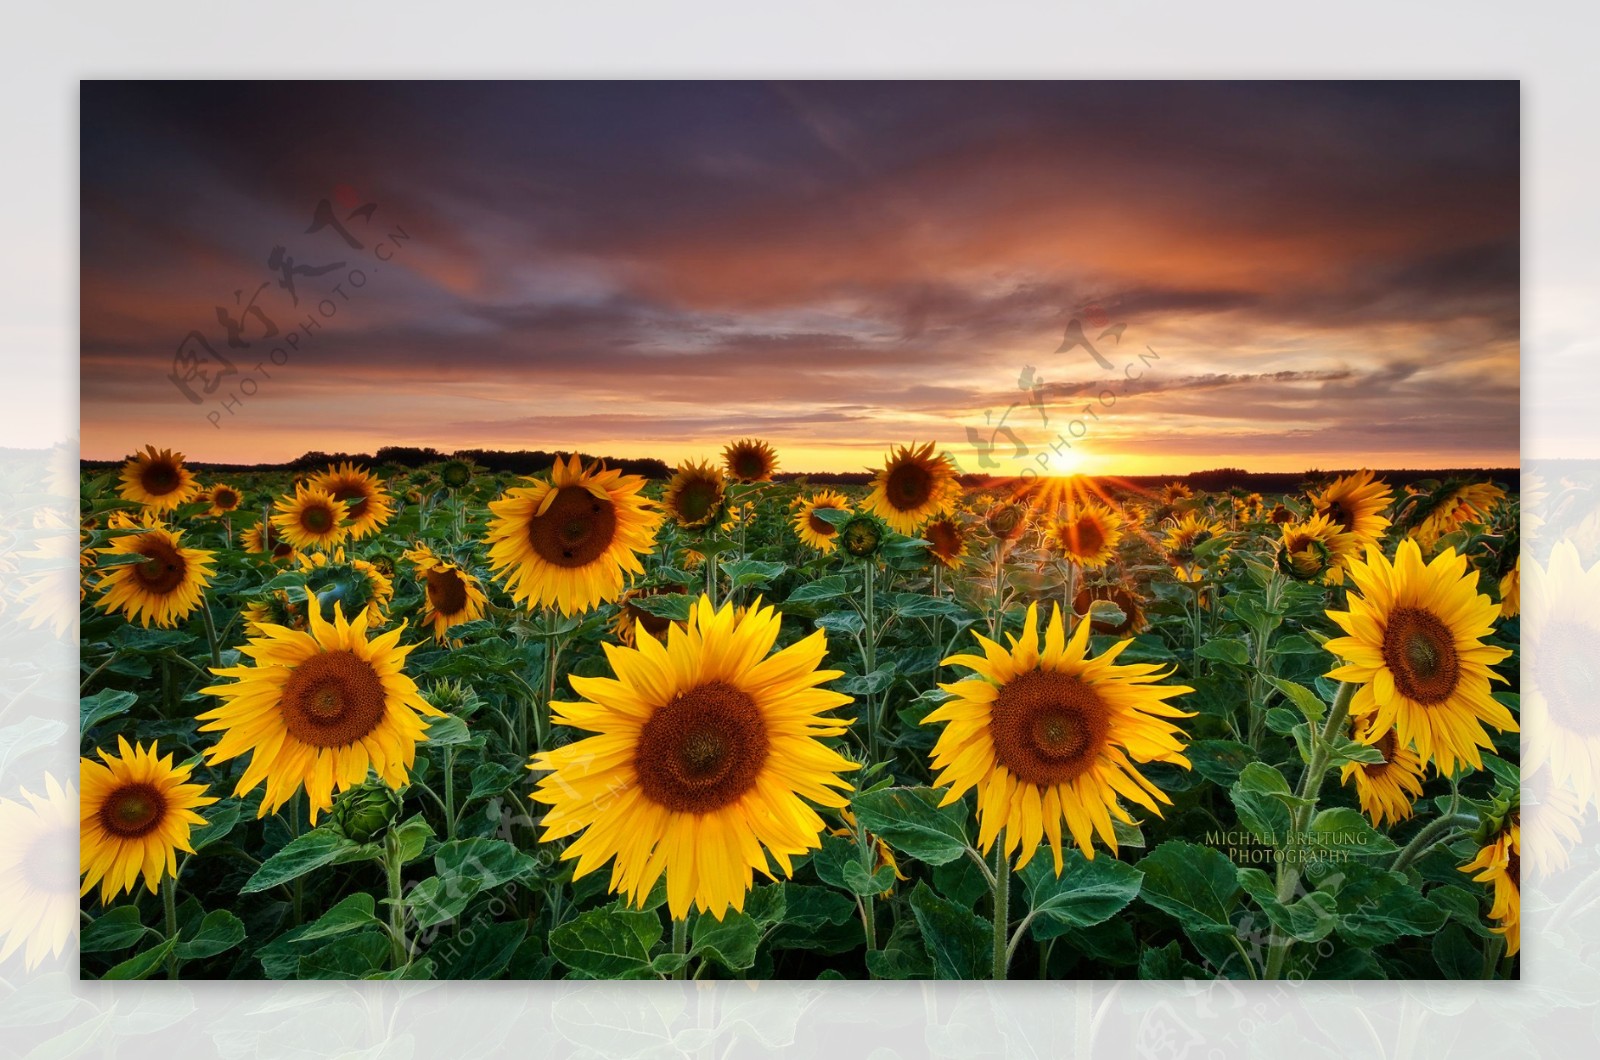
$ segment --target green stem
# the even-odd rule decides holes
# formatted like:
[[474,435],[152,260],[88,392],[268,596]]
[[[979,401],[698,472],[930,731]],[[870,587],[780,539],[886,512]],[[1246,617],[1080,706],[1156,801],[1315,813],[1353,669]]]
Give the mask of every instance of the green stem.
[[173,948],[168,951],[166,958],[166,967],[168,978],[177,981],[179,965],[176,949],[178,934],[175,893],[177,888],[177,877],[164,881],[161,888],[164,911],[166,937],[174,942]]
[[455,839],[456,823],[454,765],[454,747],[446,749],[444,759],[444,804],[447,841]]
[[[863,601],[864,633],[862,644],[864,676],[872,674],[876,670],[875,574],[873,561],[869,558],[863,561],[864,597]],[[879,718],[873,702],[874,697],[868,694],[864,708],[868,724],[868,745],[869,761],[877,761]]]
[[402,901],[401,868],[397,835],[392,826],[385,836],[384,849],[384,862],[389,902],[389,930],[391,946],[391,961],[394,970],[401,970],[409,961],[409,948],[405,939],[404,910]]
[[1006,834],[1003,828],[996,840],[995,852],[994,921],[993,950],[993,980],[1006,980],[1010,953],[1008,946],[1009,938],[1009,898],[1011,871],[1010,858],[1006,852]]
[[1447,837],[1453,829],[1473,827],[1478,824],[1478,817],[1470,814],[1453,814],[1435,819],[1419,831],[1405,847],[1399,851],[1390,867],[1390,871],[1403,872],[1418,858]]
[[[687,915],[683,918],[675,918],[672,922],[672,954],[681,955],[687,953]],[[686,979],[687,961],[672,972],[672,978],[677,981]]]
[[209,604],[209,596],[202,596],[201,612],[210,652],[213,668],[221,668],[220,643],[216,628]]

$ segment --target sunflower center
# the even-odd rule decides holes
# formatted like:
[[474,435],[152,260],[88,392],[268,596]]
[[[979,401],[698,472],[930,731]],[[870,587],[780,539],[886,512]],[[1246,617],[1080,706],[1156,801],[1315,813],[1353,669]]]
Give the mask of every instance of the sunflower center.
[[467,605],[467,590],[465,582],[457,571],[434,569],[427,572],[425,576],[427,593],[429,602],[439,614],[448,616],[456,614],[464,610]]
[[652,801],[673,811],[700,814],[711,812],[738,799],[755,784],[770,749],[764,718],[751,696],[720,680],[681,692],[654,713],[641,730],[634,760],[642,793]]
[[300,516],[301,525],[307,530],[315,534],[324,534],[332,530],[335,524],[333,512],[330,508],[320,505],[312,505],[304,508]]
[[700,523],[707,520],[714,511],[719,499],[719,491],[716,483],[705,479],[694,479],[685,483],[676,498],[679,518],[686,523]]
[[1398,747],[1397,742],[1397,734],[1395,728],[1389,728],[1374,746],[1383,757],[1384,763],[1363,764],[1363,768],[1366,774],[1370,776],[1382,774],[1394,763]]
[[363,512],[369,499],[367,492],[361,486],[353,485],[336,488],[333,492],[334,499],[346,502],[348,515],[352,518],[359,518]]
[[1341,524],[1345,531],[1354,530],[1355,520],[1354,514],[1342,500],[1331,500],[1324,506],[1321,513],[1327,516],[1330,522]]
[[1076,521],[1071,527],[1070,536],[1073,551],[1079,556],[1090,556],[1098,553],[1105,544],[1105,536],[1097,522],[1089,518],[1083,518]]
[[334,650],[311,656],[295,668],[284,686],[280,699],[280,712],[290,734],[303,743],[316,747],[341,747],[353,744],[377,728],[385,715],[386,695],[381,679],[370,663],[347,650]]
[[990,730],[998,762],[1024,782],[1045,786],[1071,781],[1091,767],[1107,740],[1110,726],[1109,709],[1094,688],[1076,677],[1051,671],[1031,671],[1018,676],[1001,688],[991,709]]
[[960,532],[952,523],[941,521],[926,528],[924,532],[935,555],[943,559],[952,559],[959,553],[962,542]]
[[766,463],[762,454],[754,450],[746,449],[735,452],[732,461],[735,475],[744,480],[753,480],[763,477],[766,473]]
[[885,486],[885,494],[890,503],[899,510],[915,510],[930,501],[934,483],[933,474],[926,468],[914,463],[902,463],[888,473]]
[[147,558],[133,566],[133,575],[143,590],[151,594],[164,595],[171,593],[183,584],[187,570],[187,564],[177,549],[165,540],[152,534],[145,534],[137,546],[138,552]]
[[155,461],[144,466],[140,473],[140,483],[145,492],[153,496],[161,496],[179,489],[181,482],[181,476],[177,467],[165,461]]
[[216,507],[223,509],[231,509],[237,506],[239,499],[238,495],[229,489],[220,488],[213,491],[213,502]]
[[165,796],[154,786],[146,782],[125,783],[107,795],[98,812],[99,822],[107,832],[120,838],[138,838],[152,831],[162,820],[167,806]]
[[808,514],[808,526],[812,533],[825,537],[832,537],[836,531],[834,527],[826,521],[819,517],[817,513],[818,509],[814,509]]
[[586,566],[604,555],[615,537],[617,526],[615,507],[609,499],[601,499],[579,486],[562,486],[543,515],[535,515],[529,522],[529,540],[534,550],[542,559],[556,566],[574,568]]
[[1400,692],[1414,701],[1429,705],[1443,702],[1455,691],[1460,673],[1460,662],[1451,630],[1432,612],[1420,608],[1404,607],[1396,610],[1390,617],[1384,634],[1382,654]]

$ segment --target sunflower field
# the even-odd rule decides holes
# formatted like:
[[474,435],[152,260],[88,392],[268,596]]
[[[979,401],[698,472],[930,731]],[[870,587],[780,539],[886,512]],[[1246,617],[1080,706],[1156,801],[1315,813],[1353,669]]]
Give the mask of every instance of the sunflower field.
[[933,445],[892,446],[867,487],[776,477],[778,453],[744,439],[656,481],[573,455],[523,479],[454,459],[419,469],[337,462],[317,472],[213,475],[154,445],[83,479],[80,808],[84,978],[1231,978],[1515,978],[1519,943],[1518,497],[1503,484],[1463,476],[1394,486],[1370,472],[1318,477],[1281,496],[1080,478],[969,482]]

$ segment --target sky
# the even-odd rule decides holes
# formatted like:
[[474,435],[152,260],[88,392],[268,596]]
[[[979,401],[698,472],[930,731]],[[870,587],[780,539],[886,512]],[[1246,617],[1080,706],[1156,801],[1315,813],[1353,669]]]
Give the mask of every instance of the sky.
[[85,458],[117,459],[150,442],[206,461],[277,462],[310,450],[368,452],[385,445],[578,451],[615,457],[706,458],[746,435],[772,443],[786,472],[852,471],[880,465],[889,446],[934,441],[966,471],[1117,474],[1518,465],[1520,89],[1516,82],[533,82],[84,82],[81,103],[81,438]]

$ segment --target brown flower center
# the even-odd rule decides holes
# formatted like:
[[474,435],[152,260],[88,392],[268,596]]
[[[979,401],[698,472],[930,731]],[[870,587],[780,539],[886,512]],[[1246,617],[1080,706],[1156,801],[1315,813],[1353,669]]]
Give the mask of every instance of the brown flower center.
[[363,512],[370,498],[370,494],[363,484],[355,483],[347,483],[335,487],[331,492],[334,499],[344,501],[347,506],[347,513],[352,519],[359,518]]
[[432,569],[427,572],[425,577],[428,600],[436,612],[448,618],[464,611],[467,607],[468,599],[466,583],[458,571],[446,569]]
[[990,731],[998,762],[1024,782],[1045,786],[1071,781],[1091,767],[1106,743],[1110,726],[1109,710],[1095,689],[1074,676],[1038,670],[1020,674],[1001,688],[991,709]]
[[1120,634],[1129,630],[1136,620],[1138,602],[1134,596],[1124,589],[1117,586],[1092,586],[1079,589],[1073,601],[1074,611],[1080,616],[1089,614],[1094,601],[1101,600],[1110,602],[1123,612],[1124,618],[1120,623],[1107,621],[1096,618],[1092,620],[1092,631],[1100,633]]
[[188,565],[178,550],[164,538],[152,533],[145,533],[136,545],[136,550],[146,558],[133,566],[133,575],[143,590],[154,595],[164,596],[172,592],[184,583]]
[[1069,524],[1067,536],[1069,551],[1077,556],[1086,557],[1096,555],[1105,545],[1105,535],[1097,520],[1091,517],[1080,517]]
[[163,459],[158,459],[144,465],[140,472],[140,484],[144,491],[151,496],[160,497],[175,491],[181,486],[182,478],[180,470],[175,464]]
[[700,814],[711,812],[737,800],[755,784],[770,749],[765,722],[759,708],[748,694],[724,682],[713,682],[682,692],[656,711],[641,729],[635,760],[641,790],[648,799],[672,811]]
[[948,520],[939,520],[924,529],[924,535],[934,556],[943,561],[953,561],[960,552],[963,543],[960,529]]
[[1320,508],[1319,513],[1327,516],[1331,522],[1340,524],[1346,532],[1353,531],[1356,524],[1356,514],[1343,499],[1326,501]]
[[934,486],[934,477],[931,471],[919,463],[907,461],[899,464],[888,472],[885,483],[885,497],[896,510],[907,511],[919,508],[930,501]]
[[[824,537],[831,538],[836,532],[836,528],[816,514],[818,508],[813,508],[808,515],[808,526],[812,533]],[[830,506],[823,510],[837,510]]]
[[215,507],[222,510],[231,510],[237,507],[239,502],[239,495],[229,488],[218,488],[213,491],[212,498]]
[[1460,661],[1450,629],[1433,613],[1422,608],[1405,607],[1395,610],[1389,617],[1382,644],[1382,655],[1401,693],[1414,701],[1427,705],[1442,703],[1455,691],[1460,675]]
[[691,529],[702,527],[709,523],[716,513],[721,501],[723,492],[718,481],[710,478],[698,476],[684,480],[674,494],[672,503],[679,522]]
[[385,716],[386,696],[381,679],[370,663],[347,650],[335,650],[314,655],[295,667],[281,694],[279,711],[290,734],[303,743],[322,748],[349,746],[374,730]]
[[107,832],[117,837],[130,839],[142,837],[156,828],[164,817],[167,806],[166,799],[156,787],[146,782],[135,782],[122,784],[107,796],[98,811],[98,821]]
[[536,515],[530,520],[528,534],[533,549],[542,559],[556,566],[574,568],[586,566],[604,555],[616,535],[617,519],[613,501],[597,497],[580,486],[562,486],[544,515]]
[[766,478],[769,472],[766,458],[762,452],[752,447],[740,447],[731,453],[729,462],[735,476],[744,482],[755,482]]
[[1374,746],[1383,757],[1384,763],[1363,764],[1363,769],[1368,776],[1382,775],[1395,761],[1398,749],[1397,734],[1395,728],[1389,728],[1380,738]]
[[301,510],[300,521],[302,528],[315,535],[322,535],[330,532],[336,526],[335,513],[331,507],[317,502],[308,505]]

